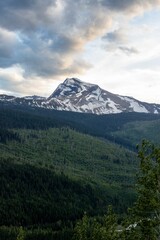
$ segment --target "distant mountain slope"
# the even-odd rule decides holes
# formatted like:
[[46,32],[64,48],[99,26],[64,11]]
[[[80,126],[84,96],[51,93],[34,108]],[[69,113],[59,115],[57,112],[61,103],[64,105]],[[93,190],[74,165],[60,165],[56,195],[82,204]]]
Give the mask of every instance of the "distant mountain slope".
[[[31,108],[20,106],[14,106],[14,108],[11,106],[0,106],[0,128],[3,131],[0,131],[1,139],[4,139],[3,129],[11,129],[15,128],[28,129],[41,129],[43,130],[55,127],[59,128],[64,127],[69,127],[79,132],[86,133],[113,142],[117,143],[131,149],[135,149],[136,144],[140,142],[142,139],[147,138],[154,142],[159,139],[159,131],[157,131],[158,127],[160,124],[160,114],[156,114],[134,113],[136,112],[128,113],[113,114],[103,115],[87,114],[83,113],[79,113],[64,111],[51,110],[39,108]],[[146,127],[151,123],[152,128]],[[139,129],[137,132],[136,128],[138,127]],[[133,125],[135,124],[138,126],[136,127]]]
[[102,89],[97,85],[92,84],[83,82],[76,78],[68,78],[61,84],[60,84],[50,97],[46,98],[41,97],[37,96],[30,96],[19,98],[12,96],[0,95],[0,102],[4,104],[18,105],[36,107],[51,109],[79,112],[98,114],[98,115],[102,114],[106,114],[126,112],[132,112],[151,113],[156,114],[160,113],[160,104],[151,104],[139,101],[131,97],[117,95]]
[[160,143],[160,118],[159,120],[147,121],[137,121],[124,124],[122,128],[117,131],[112,132],[113,139],[114,138],[115,138],[117,142],[124,144],[125,143],[126,145],[135,146],[139,143],[144,139],[148,139],[147,140],[152,142],[157,145],[158,144]]

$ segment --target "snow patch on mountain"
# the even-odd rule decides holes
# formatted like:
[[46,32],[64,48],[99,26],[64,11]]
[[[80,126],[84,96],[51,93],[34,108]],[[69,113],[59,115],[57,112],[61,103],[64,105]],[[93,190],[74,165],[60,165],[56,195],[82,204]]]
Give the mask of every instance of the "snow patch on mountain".
[[126,100],[125,101],[130,103],[130,108],[135,112],[149,113],[149,112],[146,108],[146,107],[142,105],[143,104],[138,101],[130,97],[127,97],[123,96],[125,97],[119,96],[122,100]]
[[115,102],[110,99],[108,99],[107,103],[109,107],[111,110],[110,114],[111,113],[120,113],[123,111],[121,110],[120,110],[118,105],[116,104],[115,103]]

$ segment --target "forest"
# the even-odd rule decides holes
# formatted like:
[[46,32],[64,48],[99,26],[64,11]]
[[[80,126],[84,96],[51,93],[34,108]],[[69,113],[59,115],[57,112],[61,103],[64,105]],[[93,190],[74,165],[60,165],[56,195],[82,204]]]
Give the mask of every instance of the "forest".
[[[139,210],[135,209],[136,215],[131,213],[132,219],[128,219],[128,208],[132,208],[137,200],[137,206],[142,207],[138,201],[141,192],[134,187],[137,180],[136,174],[141,171],[144,148],[151,147],[144,144],[142,151],[136,149],[136,145],[141,142],[143,138],[149,139],[155,147],[159,142],[160,137],[157,133],[157,129],[160,128],[160,117],[151,115],[139,114],[120,114],[116,116],[102,116],[98,117],[90,114],[78,114],[61,112],[26,109],[12,109],[1,106],[0,111],[1,116],[0,119],[0,239],[16,240],[19,239],[41,239],[45,240],[58,239],[107,239],[133,239],[127,238],[125,230],[119,237],[117,229],[121,226],[120,232],[125,229],[139,217]],[[159,159],[159,151],[156,147],[149,159]],[[112,228],[113,236],[105,235],[106,224]],[[140,226],[137,230],[133,231],[135,236],[141,236],[144,234]],[[153,232],[154,238],[149,239],[157,239],[154,230]],[[148,165],[143,168],[151,167],[152,163]],[[91,235],[91,229],[95,236]],[[154,175],[154,171],[150,171]],[[155,205],[157,204],[154,198]]]

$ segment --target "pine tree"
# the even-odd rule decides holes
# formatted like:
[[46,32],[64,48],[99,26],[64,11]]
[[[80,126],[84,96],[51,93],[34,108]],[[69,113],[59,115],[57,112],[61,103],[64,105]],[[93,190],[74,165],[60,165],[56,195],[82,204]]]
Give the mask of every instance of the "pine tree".
[[154,145],[144,140],[139,148],[138,156],[140,160],[140,172],[138,178],[137,190],[138,192],[138,198],[134,206],[131,210],[132,216],[132,222],[137,226],[134,228],[132,228],[130,234],[133,233],[132,235],[135,236],[138,232],[139,239],[148,240],[155,240],[159,239],[160,235],[160,149]]
[[87,240],[91,238],[89,238],[90,236],[90,224],[89,217],[85,214],[87,213],[85,213],[82,219],[83,220],[78,221],[75,228],[75,233],[73,239],[74,240]]
[[19,229],[19,234],[18,232],[17,239],[15,240],[24,240],[25,238],[25,232],[23,228],[21,226]]
[[73,239],[74,240],[117,240],[121,239],[119,238],[120,234],[117,229],[118,224],[117,223],[117,217],[113,210],[111,206],[110,207],[109,205],[107,214],[99,221],[95,218],[94,219],[90,218],[85,214],[81,221],[78,222],[75,228],[75,233]]

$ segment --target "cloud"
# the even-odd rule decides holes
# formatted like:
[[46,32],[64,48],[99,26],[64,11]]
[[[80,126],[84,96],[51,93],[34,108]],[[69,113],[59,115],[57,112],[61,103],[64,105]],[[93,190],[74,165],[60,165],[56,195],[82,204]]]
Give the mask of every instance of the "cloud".
[[160,6],[160,0],[126,0],[102,0],[102,4],[106,7],[107,7],[112,10],[118,12],[124,12],[128,14],[134,15],[135,14],[141,13],[146,10],[150,9],[157,6]]
[[49,19],[47,16],[47,9],[52,6],[55,6],[56,2],[57,1],[51,0],[45,0],[47,1],[37,0],[33,1],[29,0],[19,1],[21,0],[6,0],[5,2],[3,1],[0,2],[0,21],[2,26],[13,30],[19,30],[28,31],[37,30],[37,27],[41,25],[46,24]]
[[[23,67],[26,76],[31,75],[54,77],[61,76],[61,75],[72,71],[76,74],[75,69],[77,69],[77,74],[85,71],[91,66],[82,59],[81,54],[84,50],[86,44],[99,36],[101,36],[111,24],[111,18],[107,16],[101,6],[97,9],[95,4],[90,8],[91,5],[87,5],[84,0],[82,5],[80,1],[70,1],[66,2],[61,0],[53,1],[51,0],[45,1],[29,1],[9,0],[4,3],[0,3],[1,14],[0,17],[0,24],[9,31],[14,31],[19,34],[21,40],[19,44],[15,49],[16,55],[14,55],[12,51],[9,50],[10,58],[10,66],[18,63]],[[76,62],[81,62],[78,67]]]
[[0,68],[0,88],[8,91],[14,91],[18,89],[19,85],[21,85],[24,80],[25,82],[25,79],[23,77],[23,70],[20,66],[16,65],[13,66],[8,68],[2,69],[4,68]]
[[134,47],[132,47],[128,46],[129,40],[125,29],[117,29],[111,32],[109,32],[102,38],[104,42],[104,43],[103,47],[108,51],[113,52],[117,52],[115,51],[119,50],[123,53],[129,56],[133,54],[137,54],[140,52]]
[[[14,94],[22,96],[30,94],[34,95],[35,93],[40,94],[42,93],[44,89],[46,84],[46,80],[45,78],[41,78],[36,76],[32,77],[28,76],[29,77],[24,76],[24,72],[23,68],[19,65],[13,65],[12,67],[3,69],[4,68],[0,68],[0,92],[2,93],[6,92],[10,94],[14,93]],[[49,86],[49,81],[48,84]]]
[[[107,42],[110,48],[117,49],[128,55],[137,52],[136,48],[128,46],[127,39],[127,34],[120,27],[113,31],[113,26],[119,14],[128,16],[137,14],[160,4],[160,0],[109,0],[45,0],[6,0],[0,2],[0,69],[13,69],[17,72],[15,66],[19,66],[23,70],[20,74],[24,82],[28,82],[28,79],[38,79],[42,78],[49,79],[61,79],[63,76],[75,74],[75,75],[85,73],[91,66],[85,58],[86,46],[97,39],[103,37],[103,40]],[[11,88],[11,83],[9,87],[9,80],[3,76],[3,84],[5,80],[8,84],[8,88]],[[18,81],[15,85],[18,88],[22,83]]]
[[15,49],[18,42],[18,40],[15,33],[2,28],[0,28],[0,67],[5,67],[10,65],[11,63],[11,59]]
[[114,43],[123,44],[127,42],[128,40],[127,34],[126,33],[124,29],[117,29],[111,32],[108,32],[105,36],[104,35],[102,39],[109,42],[113,43],[114,41]]
[[124,53],[128,55],[134,54],[138,54],[139,52],[136,48],[132,47],[120,46],[119,45],[119,49]]

